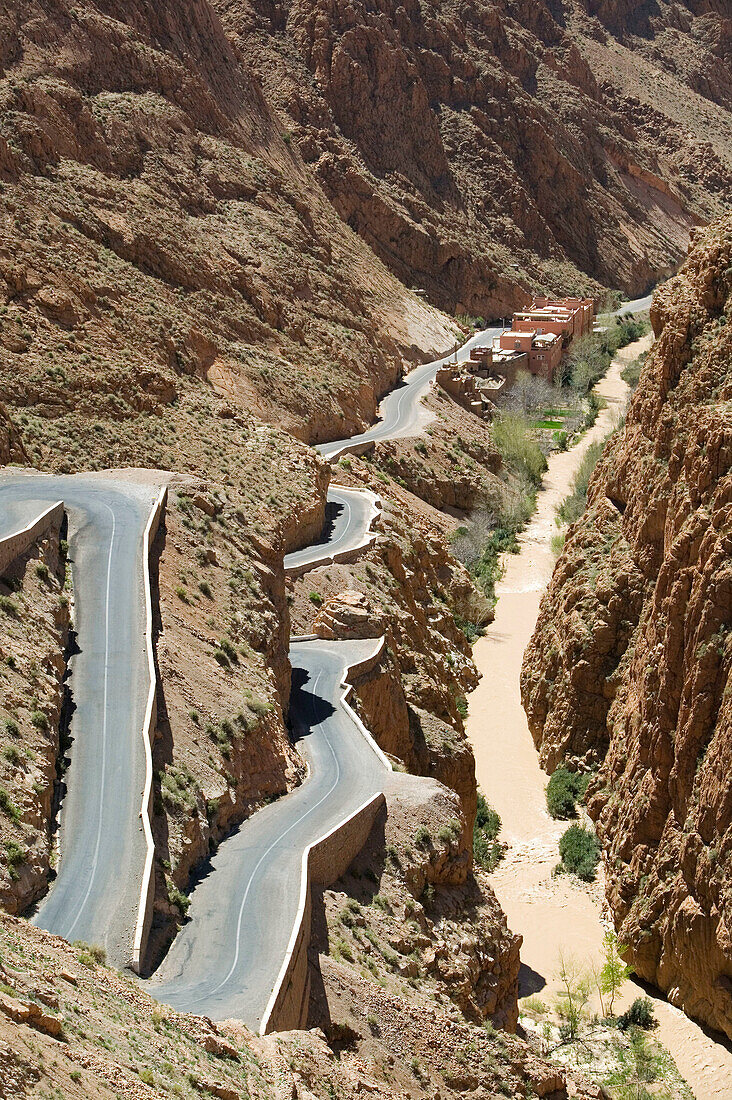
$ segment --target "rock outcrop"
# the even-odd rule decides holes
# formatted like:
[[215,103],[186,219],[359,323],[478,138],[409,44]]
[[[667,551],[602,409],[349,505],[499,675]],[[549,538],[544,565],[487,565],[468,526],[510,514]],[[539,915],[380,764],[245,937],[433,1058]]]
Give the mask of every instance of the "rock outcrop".
[[0,580],[0,734],[3,740],[0,761],[0,788],[2,804],[0,815],[0,906],[10,913],[21,913],[46,893],[54,864],[52,823],[58,808],[69,743],[63,710],[67,644],[70,624],[69,592],[64,590],[66,564],[57,527],[51,526],[41,538],[7,567]]
[[[724,17],[692,4],[658,3],[651,18],[617,16],[615,4],[482,0],[470,5],[387,2],[374,6],[358,0],[296,0],[285,9],[270,0],[257,8],[265,15],[265,35],[243,37],[257,21],[242,3],[225,7],[224,22],[261,72],[265,89],[292,120],[294,141],[340,215],[403,281],[426,289],[432,301],[452,311],[497,316],[522,303],[527,280],[573,281],[569,263],[598,281],[637,291],[670,270],[685,253],[689,227],[721,208],[712,192],[729,189],[730,151],[725,115],[732,82],[724,57],[730,31]],[[712,149],[700,118],[720,118],[725,137]],[[268,69],[265,61],[283,36],[292,54]]]
[[690,1014],[732,1037],[732,904],[729,891],[732,842],[732,432],[729,410],[732,397],[732,217],[697,235],[686,266],[656,294],[651,316],[657,340],[646,362],[623,429],[613,438],[590,483],[587,512],[570,530],[523,663],[522,692],[530,726],[544,765],[550,770],[563,759],[601,764],[588,792],[588,806],[603,844],[608,899],[620,937],[638,974],[657,985]]
[[385,620],[383,614],[377,612],[363,592],[347,590],[338,594],[326,602],[317,614],[312,629],[322,639],[358,639],[377,638],[383,634],[385,627]]

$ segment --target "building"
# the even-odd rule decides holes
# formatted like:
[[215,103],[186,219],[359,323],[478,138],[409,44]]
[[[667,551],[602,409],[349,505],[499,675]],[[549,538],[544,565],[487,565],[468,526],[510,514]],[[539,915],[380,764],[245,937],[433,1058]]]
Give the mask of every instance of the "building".
[[[550,382],[554,380],[555,373],[560,362],[564,348],[563,335],[552,332],[541,332],[535,329],[521,328],[512,328],[501,333],[498,339],[499,349],[505,353],[525,359],[521,369],[528,369],[530,373],[546,378]],[[513,379],[518,368],[518,365],[513,372]]]
[[568,312],[570,316],[570,324],[571,340],[577,340],[592,331],[592,323],[596,306],[593,298],[547,298],[534,296],[529,311],[542,310],[558,313]]
[[512,328],[501,333],[497,343],[498,349],[507,354],[526,356],[526,368],[533,374],[553,382],[564,352],[573,341],[582,337],[592,330],[595,306],[594,299],[534,297],[529,308],[515,313],[512,322]]

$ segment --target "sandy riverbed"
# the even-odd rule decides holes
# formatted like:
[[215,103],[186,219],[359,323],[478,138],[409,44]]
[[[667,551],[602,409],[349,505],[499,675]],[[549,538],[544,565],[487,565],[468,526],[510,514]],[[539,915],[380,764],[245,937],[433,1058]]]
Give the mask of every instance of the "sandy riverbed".
[[[552,535],[556,533],[555,508],[568,493],[572,478],[587,447],[613,429],[627,400],[627,387],[619,375],[624,364],[651,345],[649,336],[622,351],[596,390],[608,402],[593,427],[572,451],[552,455],[534,517],[520,539],[520,554],[504,556],[505,573],[497,588],[498,602],[495,621],[474,647],[474,658],[483,678],[469,698],[467,732],[475,752],[478,783],[503,820],[502,838],[510,847],[491,880],[513,930],[523,935],[521,997],[535,992],[549,1001],[557,990],[556,973],[560,949],[581,961],[599,959],[603,931],[601,882],[589,891],[564,879],[552,880],[551,872],[558,859],[557,841],[567,824],[553,821],[546,812],[544,792],[547,776],[541,771],[520,700],[519,679],[522,656],[536,622],[540,599],[553,571]],[[732,1050],[714,1041],[679,1011],[657,997],[658,1038],[668,1047],[698,1100],[732,1096]],[[629,1002],[642,991],[629,981],[623,999]]]

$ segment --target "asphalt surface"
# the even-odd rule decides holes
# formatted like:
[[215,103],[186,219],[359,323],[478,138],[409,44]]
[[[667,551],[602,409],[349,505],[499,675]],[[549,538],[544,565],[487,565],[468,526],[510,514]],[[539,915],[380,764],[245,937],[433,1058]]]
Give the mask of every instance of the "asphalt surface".
[[310,566],[334,554],[359,549],[369,542],[369,526],[375,512],[370,499],[361,491],[332,486],[328,490],[326,510],[326,521],[320,539],[306,548],[285,555],[284,566],[286,571]]
[[[383,398],[378,410],[379,420],[368,430],[350,438],[317,445],[315,449],[325,458],[333,459],[346,449],[357,445],[414,435],[423,425],[424,415],[420,410],[420,403],[440,367],[452,361],[463,362],[469,358],[470,350],[477,345],[491,345],[495,337],[503,331],[503,326],[493,326],[477,333],[459,349],[456,356],[452,353],[432,362],[418,366],[407,375],[398,386]],[[640,312],[650,307],[652,294],[643,298],[624,303],[615,313],[619,315],[631,312]]]
[[[34,918],[36,924],[68,939],[101,944],[116,965],[129,965],[146,849],[139,814],[146,771],[142,729],[149,682],[144,640],[142,544],[152,499],[149,488],[88,477],[55,477],[12,472],[0,476],[0,533],[9,535],[61,498],[69,516],[69,553],[73,572],[78,650],[71,659],[72,718],[70,762],[60,824],[60,860],[57,878]],[[259,811],[221,845],[193,893],[187,921],[155,976],[146,983],[152,995],[176,1008],[220,1019],[236,1016],[257,1029],[263,1015],[290,938],[298,906],[301,858],[304,847],[325,833],[383,787],[385,767],[340,702],[340,685],[346,666],[364,658],[374,645],[370,642],[309,642],[292,644],[293,686],[291,709],[295,739],[310,768],[307,780],[287,797]],[[441,364],[467,359],[472,346],[491,343],[502,327],[493,327],[475,334],[458,352],[414,369],[381,403],[379,422],[358,436],[317,446],[323,456],[332,458],[349,446],[415,434],[425,422],[420,403]],[[328,554],[360,546],[368,534],[372,503],[356,491],[332,489],[326,527],[318,543],[287,556],[286,567],[306,564]],[[637,312],[650,306],[650,297],[623,304],[616,313]]]
[[57,876],[32,919],[34,924],[66,938],[105,946],[110,960],[119,966],[129,965],[146,849],[139,816],[145,776],[145,759],[142,732],[149,678],[144,639],[142,543],[151,503],[150,490],[101,479],[35,475],[12,472],[0,475],[0,535],[10,534],[26,525],[50,504],[63,499],[69,519],[69,551],[74,589],[77,650],[70,658],[72,700],[70,764],[65,777],[67,786],[60,813],[60,857]]
[[618,310],[614,311],[614,315],[621,315],[629,313],[634,313],[643,312],[650,309],[653,296],[652,293],[642,298],[624,303]]
[[[365,432],[349,438],[318,445],[314,448],[325,458],[334,458],[345,449],[353,446],[415,434],[423,424],[424,415],[420,409],[420,403],[440,367],[456,359],[452,353],[437,360],[418,366],[407,375],[397,387],[384,397],[379,407],[379,421]],[[477,345],[489,345],[503,330],[503,326],[495,326],[476,333],[457,351],[457,362],[463,362],[468,358],[471,349]]]
[[320,838],[372,796],[381,791],[388,772],[341,702],[341,681],[347,666],[365,658],[374,648],[375,640],[293,643],[289,651],[293,670],[292,716],[294,740],[308,765],[308,777],[294,792],[258,811],[221,844],[204,876],[192,894],[187,920],[155,975],[145,984],[150,995],[178,1010],[205,1015],[215,1020],[238,1018],[255,1030],[259,1027],[288,946],[299,904],[302,854],[307,845]]

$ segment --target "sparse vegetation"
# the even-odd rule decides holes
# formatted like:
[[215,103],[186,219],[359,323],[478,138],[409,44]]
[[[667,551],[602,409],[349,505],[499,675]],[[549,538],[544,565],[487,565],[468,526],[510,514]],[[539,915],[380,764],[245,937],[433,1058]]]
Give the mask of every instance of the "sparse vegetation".
[[13,801],[6,788],[0,786],[0,810],[8,816],[15,823],[19,822],[21,817],[20,811]]
[[648,997],[639,997],[634,1000],[629,1008],[619,1018],[618,1022],[622,1030],[635,1027],[647,1030],[653,1028],[656,1024],[653,1002]]
[[104,947],[96,944],[89,944],[84,941],[74,941],[73,947],[77,950],[77,960],[83,965],[91,969],[97,966],[106,966],[107,958]]
[[583,800],[592,773],[585,773],[573,772],[563,766],[559,766],[551,775],[546,790],[547,807],[551,816],[556,819],[565,819],[577,817],[577,802]]
[[573,478],[570,495],[563,500],[558,509],[558,514],[562,522],[569,524],[575,522],[583,513],[587,504],[587,494],[590,479],[595,468],[602,455],[608,438],[591,443],[584,454]]
[[583,880],[588,882],[594,880],[597,866],[600,856],[599,842],[593,832],[576,824],[569,827],[560,839],[559,848],[563,869]]
[[478,790],[477,797],[477,809],[473,832],[473,857],[478,866],[487,871],[492,871],[497,865],[503,854],[503,847],[498,840],[501,827],[501,820],[499,815],[489,804],[482,793]]

